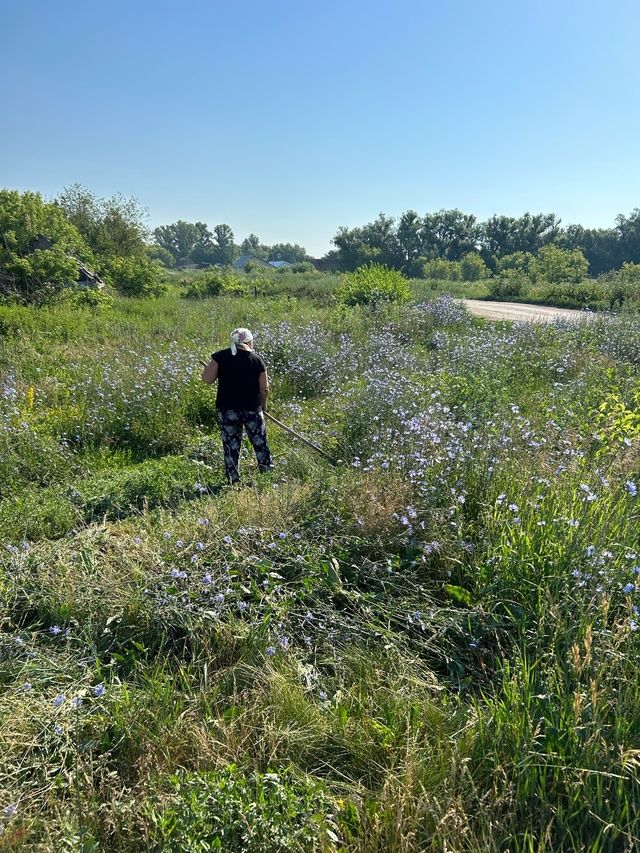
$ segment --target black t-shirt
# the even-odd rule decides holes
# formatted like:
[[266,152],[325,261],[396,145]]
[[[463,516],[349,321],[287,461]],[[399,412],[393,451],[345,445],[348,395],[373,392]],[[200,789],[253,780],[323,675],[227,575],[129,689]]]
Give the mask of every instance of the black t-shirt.
[[229,348],[212,354],[212,359],[218,363],[218,387],[216,405],[217,409],[222,410],[236,409],[254,411],[260,409],[261,403],[259,388],[259,377],[266,369],[263,359],[253,351],[238,348],[235,357]]

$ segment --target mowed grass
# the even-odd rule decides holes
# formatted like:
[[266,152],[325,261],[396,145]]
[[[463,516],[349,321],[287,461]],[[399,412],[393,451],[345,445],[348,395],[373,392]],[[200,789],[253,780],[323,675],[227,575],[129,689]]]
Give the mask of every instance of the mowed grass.
[[[373,310],[340,308],[315,278],[265,294],[187,301],[172,292],[158,300],[118,300],[110,311],[0,308],[0,850],[481,851],[634,850],[638,847],[640,711],[639,652],[640,324],[607,318],[583,328],[492,325],[473,320],[447,298]],[[277,470],[260,477],[248,448],[243,449],[243,488],[225,487],[212,390],[201,386],[199,360],[224,345],[234,325],[249,325],[273,375],[273,414],[319,443],[340,463],[335,467],[269,426]]]

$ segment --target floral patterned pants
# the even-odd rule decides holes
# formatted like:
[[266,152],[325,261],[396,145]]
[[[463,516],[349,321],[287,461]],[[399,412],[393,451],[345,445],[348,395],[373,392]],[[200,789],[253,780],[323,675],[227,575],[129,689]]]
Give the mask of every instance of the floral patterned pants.
[[230,482],[234,483],[239,481],[238,465],[244,427],[255,452],[260,471],[264,472],[272,469],[272,459],[268,444],[263,413],[259,410],[220,410],[219,415],[223,446],[225,472]]

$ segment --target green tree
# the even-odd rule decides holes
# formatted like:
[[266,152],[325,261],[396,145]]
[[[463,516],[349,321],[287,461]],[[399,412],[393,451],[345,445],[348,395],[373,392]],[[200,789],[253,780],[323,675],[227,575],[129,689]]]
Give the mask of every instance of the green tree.
[[175,259],[171,252],[161,246],[156,244],[152,244],[147,247],[147,254],[150,259],[160,262],[165,267],[170,268],[175,265]]
[[587,276],[588,266],[588,261],[579,249],[569,250],[563,249],[555,245],[547,245],[538,252],[533,269],[534,278],[543,280],[552,283],[568,282],[573,283],[579,283]]
[[481,248],[486,257],[495,256],[499,258],[506,255],[518,252],[536,253],[541,247],[555,240],[560,232],[560,221],[555,214],[531,214],[527,212],[522,216],[517,218],[500,215],[494,215],[480,226],[478,235]]
[[591,275],[598,276],[619,266],[624,260],[619,233],[614,229],[586,229],[580,225],[569,225],[560,232],[556,241],[561,248],[570,249],[580,249],[588,260]]
[[635,208],[627,218],[621,214],[616,218],[616,223],[615,230],[621,247],[620,260],[633,263],[640,263],[640,208]]
[[268,255],[267,259],[270,261],[286,261],[290,263],[302,263],[307,257],[307,253],[304,247],[297,244],[285,243],[277,243],[268,248]]
[[517,251],[512,253],[505,255],[498,259],[497,266],[497,272],[502,273],[513,271],[524,276],[532,276],[535,272],[536,257],[533,253],[521,251]]
[[487,278],[492,274],[489,268],[477,252],[470,252],[463,256],[460,262],[461,276],[464,281],[475,281]]
[[146,243],[149,233],[145,223],[148,213],[134,197],[128,198],[118,194],[106,199],[100,198],[81,184],[76,183],[64,189],[55,202],[62,208],[69,222],[74,224],[89,246],[95,253],[110,256],[129,256],[143,254],[146,250]]
[[377,262],[398,269],[402,268],[404,264],[402,252],[396,233],[395,222],[393,218],[380,213],[376,220],[362,227],[349,229],[345,227],[340,227],[332,242],[338,247],[341,270],[353,270],[368,263]]
[[421,233],[422,237],[422,247],[420,254],[433,258],[439,258],[454,261],[458,261],[467,253],[476,249],[478,234],[478,229],[475,216],[466,214],[457,209],[439,211],[431,214],[426,214],[422,221]]
[[230,226],[226,224],[219,224],[214,227],[214,234],[213,243],[214,249],[213,254],[214,262],[224,265],[231,265],[237,256],[237,248],[234,242],[234,235]]
[[157,296],[164,292],[165,288],[162,282],[162,268],[158,263],[144,256],[130,256],[126,257],[109,257],[104,259],[101,270],[107,279],[123,296]]
[[261,244],[258,236],[252,233],[243,241],[240,247],[240,253],[243,255],[251,255],[267,261],[269,251],[269,247]]
[[67,220],[61,207],[54,203],[45,203],[39,194],[30,192],[21,193],[10,190],[0,190],[0,277],[3,291],[23,301],[30,302],[43,302],[53,297],[65,284],[74,282],[78,277],[78,260],[92,264],[92,253],[76,228]]
[[180,220],[174,223],[157,227],[153,232],[156,244],[171,253],[176,263],[182,263],[190,260],[194,260],[193,253],[196,248],[209,249],[213,246],[212,240],[213,236],[205,223],[200,222],[192,223]]
[[409,210],[402,214],[398,222],[397,233],[397,238],[403,259],[403,265],[405,269],[411,270],[412,266],[419,257],[423,255],[423,245],[424,241],[422,229],[422,221],[416,211]]
[[457,281],[461,279],[462,275],[460,262],[447,260],[439,258],[427,260],[423,265],[420,277],[427,279]]

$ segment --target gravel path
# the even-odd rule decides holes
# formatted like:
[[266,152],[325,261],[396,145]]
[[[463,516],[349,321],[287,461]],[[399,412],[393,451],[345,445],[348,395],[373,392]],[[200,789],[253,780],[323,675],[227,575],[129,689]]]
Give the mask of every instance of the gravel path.
[[461,299],[460,302],[474,315],[494,320],[507,320],[525,322],[551,322],[559,318],[580,322],[592,318],[595,314],[584,311],[529,304]]

